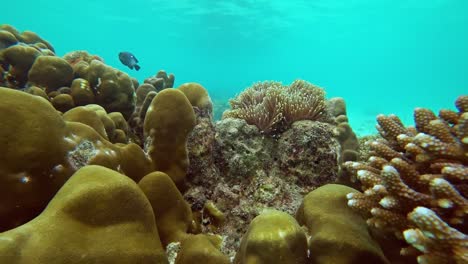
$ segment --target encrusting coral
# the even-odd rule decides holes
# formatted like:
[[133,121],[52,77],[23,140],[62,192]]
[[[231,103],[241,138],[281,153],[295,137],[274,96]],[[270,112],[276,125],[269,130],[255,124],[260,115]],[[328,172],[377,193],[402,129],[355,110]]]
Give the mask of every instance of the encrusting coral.
[[352,193],[348,195],[348,206],[366,215],[368,224],[385,231],[393,232],[398,238],[405,239],[410,247],[402,249],[401,254],[415,254],[419,263],[468,263],[468,240],[466,224],[468,211],[467,189],[468,161],[468,96],[460,96],[455,103],[458,111],[442,109],[437,116],[428,109],[418,108],[414,111],[415,127],[405,127],[398,117],[381,115],[377,117],[379,131],[382,138],[369,143],[373,154],[366,162],[348,162],[345,166],[361,181],[364,194]]
[[285,130],[294,122],[300,120],[322,120],[326,119],[325,93],[322,89],[307,82],[302,80],[297,80],[288,86],[285,86],[278,82],[269,81],[257,83],[248,88],[235,98],[230,100],[232,110],[227,110],[223,115],[223,119],[228,118],[237,118],[244,119],[249,124],[257,126],[262,133],[269,134],[279,133]]

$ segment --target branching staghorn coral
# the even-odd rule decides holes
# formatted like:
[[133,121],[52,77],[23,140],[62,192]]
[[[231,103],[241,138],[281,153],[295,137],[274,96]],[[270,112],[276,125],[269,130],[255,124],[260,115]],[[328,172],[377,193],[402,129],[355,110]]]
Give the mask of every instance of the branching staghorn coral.
[[285,86],[278,82],[270,81],[256,83],[244,91],[238,96],[230,101],[232,109],[227,111],[223,114],[223,118],[238,118],[243,119],[249,124],[257,126],[262,133],[269,134],[283,131],[287,128],[294,122],[300,120],[322,120],[326,118],[325,99],[325,93],[323,89],[305,81],[301,80],[297,80],[288,86]]
[[438,117],[428,109],[417,108],[414,113],[415,127],[405,128],[399,118],[393,115],[387,116],[379,115],[377,128],[383,138],[374,141],[370,144],[373,154],[366,162],[346,162],[345,166],[360,180],[364,193],[356,193],[348,194],[348,205],[368,218],[368,224],[382,230],[393,232],[397,238],[404,239],[411,246],[400,251],[403,255],[417,254],[419,263],[468,263],[468,243],[467,228],[468,202],[466,198],[468,193],[468,96],[460,96],[455,102],[458,112],[447,110],[441,110]]

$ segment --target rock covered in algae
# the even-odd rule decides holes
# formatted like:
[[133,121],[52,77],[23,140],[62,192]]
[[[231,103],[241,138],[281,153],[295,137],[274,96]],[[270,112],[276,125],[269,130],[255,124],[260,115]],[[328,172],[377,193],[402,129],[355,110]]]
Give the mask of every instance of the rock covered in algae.
[[302,204],[297,213],[296,218],[300,224],[306,226],[311,237],[309,244],[310,256],[311,263],[324,264],[332,263],[337,264],[345,264],[370,263],[368,264],[389,263],[377,243],[370,236],[367,225],[363,218],[357,213],[350,209],[347,205],[346,195],[351,192],[358,192],[352,188],[346,186],[334,184],[327,184],[311,192],[305,196]]
[[219,152],[216,156],[217,165],[223,174],[230,178],[248,177],[262,171],[269,175],[275,174],[279,177],[290,177],[298,185],[310,190],[318,186],[335,181],[337,177],[339,145],[332,133],[333,126],[325,123],[307,120],[294,122],[290,128],[276,138],[266,137],[253,125],[249,125],[242,119],[226,118],[216,124],[216,148]]
[[136,183],[127,177],[112,170],[97,166],[86,166],[75,173],[60,190],[42,213],[31,221],[19,227],[0,234],[0,262],[13,264],[44,263],[130,263],[168,263],[159,238],[151,206],[147,199]]
[[337,177],[338,165],[338,158],[340,150],[340,146],[333,137],[332,132],[332,126],[326,123],[305,120],[294,122],[289,129],[284,132],[278,140],[277,159],[281,170],[288,177],[292,177],[297,178],[298,185],[305,186],[313,186],[317,187],[327,183],[334,182]]
[[216,123],[215,128],[216,152],[215,157],[217,166],[225,177],[234,179],[242,177],[248,177],[256,173],[255,171],[270,167],[273,160],[271,143],[267,138],[263,137],[259,131],[255,126],[247,124],[244,120],[240,119],[227,118]]
[[[191,203],[193,211],[199,211],[206,225],[200,226],[204,231],[213,232],[227,237],[222,250],[230,256],[234,255],[242,235],[246,230],[250,221],[265,208],[273,208],[293,215],[299,207],[305,194],[325,183],[333,182],[337,178],[339,144],[333,136],[331,125],[307,120],[295,122],[290,130],[285,131],[279,138],[266,137],[260,133],[256,126],[249,125],[242,119],[227,118],[215,124],[214,129],[205,118],[198,118],[198,123],[191,134],[189,144],[190,155],[189,180],[188,187],[184,194],[185,199]],[[221,224],[216,224],[202,212],[204,205],[210,201],[226,216]]]
[[305,232],[293,217],[286,213],[274,210],[268,210],[258,216],[251,222],[248,230],[242,239],[241,244],[234,261],[235,264],[248,264],[252,263],[261,264],[281,264],[303,264],[307,263],[307,240]]

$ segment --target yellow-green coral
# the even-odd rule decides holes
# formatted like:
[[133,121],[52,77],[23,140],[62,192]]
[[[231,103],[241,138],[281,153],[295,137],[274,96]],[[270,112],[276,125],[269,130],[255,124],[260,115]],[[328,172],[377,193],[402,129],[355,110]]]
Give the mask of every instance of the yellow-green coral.
[[6,80],[8,84],[11,88],[18,87],[23,87],[27,83],[28,73],[34,62],[36,58],[42,54],[39,51],[29,46],[15,45],[0,51],[0,61],[3,65],[7,65],[9,67],[6,69],[7,73]]
[[8,47],[13,45],[17,43],[18,41],[15,36],[11,32],[1,29],[0,30],[0,50]]
[[16,223],[35,215],[42,209],[66,179],[62,178],[67,174],[62,167],[68,149],[65,140],[67,133],[66,125],[59,114],[48,101],[38,96],[34,96],[27,93],[6,88],[0,86],[0,96],[1,100],[0,109],[0,118],[2,125],[0,132],[0,199],[2,203],[0,210],[0,229],[4,231],[6,227],[17,225]]
[[144,194],[132,180],[114,171],[98,166],[86,166],[75,173],[60,190],[50,202],[46,209],[36,218],[24,225],[0,234],[0,262],[15,264],[44,263],[129,263],[150,263],[159,264],[168,263],[159,238],[151,206]]
[[286,213],[274,210],[269,210],[254,218],[251,222],[248,230],[242,239],[240,247],[235,258],[234,263],[239,264],[248,264],[253,263],[260,264],[264,263],[273,264],[277,263],[286,264],[303,264],[308,263],[307,256],[307,240],[305,232],[299,225],[294,218]]
[[357,193],[357,191],[349,187],[335,184],[327,184],[311,192],[305,196],[296,216],[299,223],[306,226],[311,238],[309,242],[310,258],[311,263],[322,264],[326,264],[330,263],[337,264],[360,263],[376,264],[379,263],[383,264],[388,263],[377,243],[371,237],[364,219],[357,213],[346,206],[346,197],[347,193]]
[[71,109],[75,106],[74,103],[72,96],[71,96],[68,94],[58,94],[58,95],[52,98],[51,101],[51,102],[55,109],[56,109],[61,112],[65,112]]
[[127,120],[134,111],[135,103],[135,92],[132,79],[125,73],[106,65],[102,62],[95,59],[88,63],[83,60],[74,65],[75,75],[88,81],[89,85],[94,92],[95,98],[94,96],[95,103],[101,105],[108,112],[121,112]]
[[144,125],[144,130],[145,136],[150,138],[149,154],[151,157],[155,170],[164,172],[169,175],[179,188],[183,188],[185,181],[185,177],[189,163],[186,142],[189,134],[195,125],[195,115],[192,106],[187,98],[181,91],[174,89],[165,89],[157,94],[152,101],[145,118]]
[[181,194],[169,176],[162,172],[153,172],[142,178],[138,184],[148,198],[155,213],[156,221],[162,243],[165,246],[172,242],[181,242],[186,237],[190,227],[192,224],[192,215],[190,207],[187,202],[185,202]]
[[207,91],[204,87],[197,83],[185,83],[181,85],[177,88],[177,89],[183,92],[188,99],[192,105],[192,106],[197,107],[202,110],[207,111],[211,114],[213,108],[212,103]]
[[[126,145],[113,144],[107,141],[105,135],[109,135],[106,123],[109,122],[115,127],[113,120],[106,115],[100,116],[100,114],[106,114],[102,107],[89,105],[82,112],[79,108],[74,111],[91,114],[92,118],[88,120],[93,127],[83,124],[87,122],[83,115],[78,115],[76,119],[67,114],[62,117],[52,106],[50,102],[41,97],[17,90],[0,87],[0,96],[2,100],[0,107],[0,117],[2,121],[2,128],[0,132],[0,146],[2,150],[0,154],[0,196],[2,203],[0,210],[0,230],[11,228],[28,221],[42,210],[56,192],[70,176],[74,171],[86,165],[93,164],[104,166],[126,174],[137,182],[152,169],[152,164],[141,148],[134,144]],[[83,122],[70,122],[70,120]]]
[[181,249],[179,252],[175,261],[175,264],[190,264],[194,263],[215,264],[229,264],[230,262],[228,257],[222,254],[219,250],[219,246],[214,243],[212,237],[204,234],[197,235],[192,235],[186,238],[181,244]]
[[77,78],[72,81],[70,94],[72,97],[75,105],[78,106],[83,106],[89,104],[93,104],[95,100],[94,93],[91,88],[88,81],[84,79],[80,78]]
[[70,86],[73,79],[73,69],[67,61],[61,58],[54,56],[39,56],[33,63],[31,68],[28,73],[28,81],[32,84],[41,87],[45,88],[47,93],[54,91],[61,87],[66,86]]

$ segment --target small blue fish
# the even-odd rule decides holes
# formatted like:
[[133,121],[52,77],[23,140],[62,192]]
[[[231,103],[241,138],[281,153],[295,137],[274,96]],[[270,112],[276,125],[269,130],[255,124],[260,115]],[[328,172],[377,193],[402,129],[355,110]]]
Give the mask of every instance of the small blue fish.
[[137,65],[138,61],[136,57],[131,53],[129,52],[120,52],[119,55],[119,59],[121,62],[123,64],[127,66],[131,69],[134,69],[134,67],[137,71],[141,68],[139,67],[141,66]]

